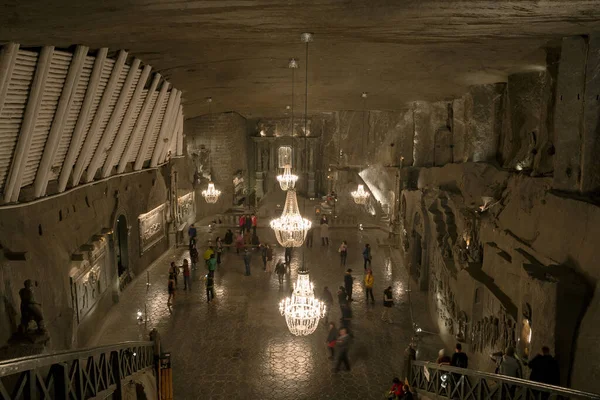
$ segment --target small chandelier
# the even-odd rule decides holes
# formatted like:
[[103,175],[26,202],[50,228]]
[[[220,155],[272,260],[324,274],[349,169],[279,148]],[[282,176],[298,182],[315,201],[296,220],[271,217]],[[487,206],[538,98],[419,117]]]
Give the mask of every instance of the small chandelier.
[[220,196],[221,192],[215,188],[214,183],[210,182],[209,181],[207,189],[202,191],[202,195],[207,203],[213,204],[217,202]]
[[351,192],[351,196],[353,197],[355,203],[359,205],[365,205],[367,202],[370,196],[369,192],[365,191],[363,184],[359,184],[357,190]]
[[312,224],[308,219],[303,218],[300,214],[295,189],[291,189],[287,191],[285,204],[283,212],[280,218],[275,219],[270,222],[270,227],[274,230],[276,238],[279,244],[284,247],[301,247]]
[[307,336],[315,332],[320,319],[324,317],[326,312],[326,307],[323,302],[314,297],[314,289],[313,285],[310,281],[309,275],[307,270],[302,270],[298,272],[298,277],[291,296],[280,301],[279,308],[280,312],[285,318],[288,328],[293,335],[300,336]]
[[297,175],[292,174],[291,169],[291,167],[285,167],[284,169],[284,173],[280,175],[279,174],[276,178],[280,185],[282,191],[287,191],[295,188],[295,185],[298,179]]

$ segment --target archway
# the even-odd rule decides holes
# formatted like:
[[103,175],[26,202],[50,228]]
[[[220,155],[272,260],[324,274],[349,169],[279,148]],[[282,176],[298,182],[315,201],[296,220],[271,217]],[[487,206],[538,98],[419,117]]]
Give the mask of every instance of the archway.
[[130,280],[129,267],[129,255],[128,240],[129,230],[126,217],[122,214],[117,218],[115,230],[115,250],[117,262],[117,269],[119,281],[119,287],[121,291]]

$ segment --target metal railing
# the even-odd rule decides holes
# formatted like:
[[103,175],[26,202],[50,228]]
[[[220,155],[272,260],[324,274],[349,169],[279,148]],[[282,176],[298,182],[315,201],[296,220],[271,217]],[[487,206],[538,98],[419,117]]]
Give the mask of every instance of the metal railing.
[[432,395],[442,398],[456,400],[543,400],[574,399],[599,400],[600,395],[557,386],[549,385],[511,377],[468,369],[459,368],[419,361],[412,361],[409,377],[410,386],[425,396]]
[[72,399],[81,400],[90,398],[106,392],[112,393],[112,398],[120,399],[122,394],[121,381],[125,378],[139,371],[154,368],[154,342],[125,342],[117,345],[97,347],[79,350],[59,352],[43,355],[26,357],[0,362],[0,399],[5,400],[60,399]]

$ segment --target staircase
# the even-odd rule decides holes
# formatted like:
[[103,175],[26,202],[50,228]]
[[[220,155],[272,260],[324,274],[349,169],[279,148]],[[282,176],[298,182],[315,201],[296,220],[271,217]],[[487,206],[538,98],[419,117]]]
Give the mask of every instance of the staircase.
[[[19,358],[0,362],[0,400],[63,399],[122,399],[133,386],[134,399],[136,386],[127,383],[137,383],[135,378],[147,373],[156,382],[156,364],[155,349],[159,348],[153,342],[125,342],[119,344]],[[152,388],[144,387],[145,392],[153,391],[152,398],[158,398],[158,385]]]
[[421,361],[411,361],[407,376],[412,391],[418,393],[419,398],[458,400],[552,400],[575,399],[596,400],[600,399],[600,395],[552,385],[543,384],[523,379],[516,378],[469,369],[458,368]]

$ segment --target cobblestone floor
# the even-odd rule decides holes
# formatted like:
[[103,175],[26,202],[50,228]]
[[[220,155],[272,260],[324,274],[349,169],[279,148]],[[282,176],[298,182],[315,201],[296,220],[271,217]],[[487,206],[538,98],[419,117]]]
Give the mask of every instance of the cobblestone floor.
[[[122,294],[120,303],[113,308],[93,344],[108,344],[126,340],[146,340],[148,330],[158,327],[162,337],[163,350],[171,352],[176,399],[381,399],[391,380],[402,372],[403,353],[413,334],[407,291],[407,274],[388,248],[375,245],[385,237],[379,230],[330,229],[331,243],[329,247],[321,246],[317,232],[313,249],[305,249],[305,259],[318,294],[326,284],[335,296],[335,289],[343,284],[343,272],[337,251],[340,242],[347,239],[349,247],[348,267],[352,268],[355,278],[353,310],[354,341],[350,352],[351,372],[332,373],[325,346],[327,331],[324,322],[312,336],[299,338],[291,335],[278,309],[278,301],[289,292],[290,282],[294,282],[302,251],[294,250],[291,272],[286,278],[284,288],[280,290],[276,277],[263,272],[259,253],[253,253],[251,277],[244,277],[243,261],[234,251],[227,253],[215,277],[216,301],[207,304],[201,275],[206,272],[202,267],[194,278],[192,290],[184,291],[180,282],[174,306],[169,309],[166,304],[167,269],[172,260],[180,264],[188,252],[182,248],[170,251],[148,269],[148,275],[138,277]],[[373,246],[373,268],[375,280],[376,305],[366,306],[362,287],[363,269],[361,252],[365,242]],[[393,325],[381,322],[382,292],[389,285],[393,285],[396,304],[393,310]],[[418,355],[419,359],[434,359],[442,344],[438,336],[423,336]],[[426,307],[421,294],[412,292],[413,314],[418,321],[427,321]],[[147,323],[138,323],[135,317],[138,309],[147,314]],[[259,228],[259,237],[266,236],[273,244],[274,240],[270,230]],[[339,322],[340,313],[336,300],[330,318]],[[274,259],[283,258],[283,249],[277,247]],[[210,234],[206,231],[201,233],[205,241]],[[224,228],[211,236],[223,235]]]

